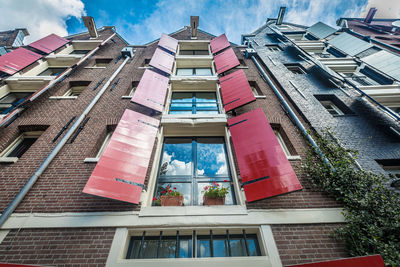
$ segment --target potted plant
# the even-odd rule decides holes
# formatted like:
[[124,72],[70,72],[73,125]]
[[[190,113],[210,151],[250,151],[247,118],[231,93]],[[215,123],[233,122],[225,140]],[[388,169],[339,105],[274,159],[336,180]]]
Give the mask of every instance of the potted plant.
[[224,187],[215,182],[211,182],[213,183],[204,187],[203,196],[203,205],[224,205],[225,203],[225,198],[226,196],[229,192],[228,187]]
[[[171,188],[171,186],[169,185],[164,188],[164,189],[161,193],[160,199],[159,199],[161,207],[162,206],[183,206],[183,196],[179,191],[178,192],[176,187]],[[153,198],[153,201],[157,204],[158,199],[154,200]]]

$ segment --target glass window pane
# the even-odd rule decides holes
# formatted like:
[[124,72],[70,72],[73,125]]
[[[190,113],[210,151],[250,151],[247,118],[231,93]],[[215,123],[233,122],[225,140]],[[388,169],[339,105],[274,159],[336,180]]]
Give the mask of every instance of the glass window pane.
[[180,237],[179,246],[179,258],[191,258],[192,256],[192,239],[191,235],[190,237]]
[[216,94],[213,92],[204,92],[200,93],[196,93],[196,102],[216,102]]
[[193,104],[191,103],[171,103],[171,109],[190,109],[191,111]]
[[176,92],[172,94],[172,99],[170,100],[174,103],[185,102],[192,102],[193,96],[194,95],[190,92]]
[[195,50],[194,53],[196,55],[209,55],[209,54],[208,50]]
[[192,76],[193,74],[193,69],[191,68],[178,68],[177,71],[176,75],[185,76]]
[[261,256],[261,254],[258,242],[257,237],[256,235],[249,235],[245,237],[248,245],[249,251],[249,256]]
[[192,174],[192,138],[166,138],[164,144],[161,164],[160,169],[160,176],[169,176],[184,175],[188,175]]
[[213,240],[213,256],[216,257],[227,257],[229,256],[228,251],[227,242],[226,238],[218,238],[214,237]]
[[211,68],[196,68],[195,71],[197,76],[212,76],[212,72]]
[[140,258],[156,258],[158,242],[158,240],[146,240],[146,237],[142,247],[141,256],[139,255]]
[[127,254],[127,259],[133,259],[138,258],[139,249],[141,240],[136,238],[137,239],[131,238],[131,242],[129,248],[129,250]]
[[197,240],[197,257],[201,258],[204,257],[211,257],[210,246],[210,240],[208,239],[204,239],[202,238]]
[[247,256],[247,254],[245,246],[244,238],[240,238],[230,237],[230,244],[231,252],[231,256]]
[[193,55],[193,50],[180,50],[180,55]]
[[216,110],[217,108],[217,104],[215,103],[197,103],[196,106],[196,108],[201,110],[203,109],[207,109]]
[[[227,187],[229,188],[229,192],[225,197],[225,205],[232,205],[236,203],[233,196],[233,187],[230,182],[217,182],[218,185],[226,188]],[[210,183],[198,183],[198,191],[197,189],[198,196],[197,194],[198,201],[197,205],[203,205],[203,193],[205,189],[203,188],[210,185]]]
[[180,110],[182,111],[176,110],[170,110],[169,114],[192,114],[192,110],[188,110],[184,111]]
[[158,258],[175,258],[176,243],[176,239],[171,237],[163,237],[160,244],[160,250],[158,256]]
[[[172,188],[177,188],[173,190],[175,190],[179,192],[183,195],[184,203],[185,206],[190,206],[191,204],[191,187],[192,189],[191,183],[171,183],[159,182],[157,185],[157,189],[155,195],[160,200],[160,196],[166,193],[166,188],[169,184]],[[183,178],[183,180],[192,180],[189,178]]]
[[7,157],[16,157],[20,158],[33,144],[36,140],[36,138],[23,138],[23,139],[11,152],[7,154]]
[[226,157],[225,144],[223,138],[197,138],[197,175],[214,176],[228,176],[228,166]]

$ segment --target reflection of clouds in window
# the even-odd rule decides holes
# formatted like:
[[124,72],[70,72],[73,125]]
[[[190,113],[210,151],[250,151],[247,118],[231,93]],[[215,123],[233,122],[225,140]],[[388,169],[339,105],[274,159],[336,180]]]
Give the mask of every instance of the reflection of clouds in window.
[[160,173],[162,175],[186,175],[191,174],[192,170],[192,164],[191,160],[192,154],[191,143],[179,143],[177,144],[166,144],[164,148],[163,156]]
[[224,146],[223,144],[207,144],[199,142],[197,148],[198,160],[197,175],[220,175],[227,174],[227,165]]

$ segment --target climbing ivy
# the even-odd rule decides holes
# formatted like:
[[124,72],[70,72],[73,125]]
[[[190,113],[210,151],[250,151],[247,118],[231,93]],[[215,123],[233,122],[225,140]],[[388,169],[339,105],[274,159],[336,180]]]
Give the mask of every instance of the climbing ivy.
[[337,229],[334,235],[339,239],[344,241],[348,251],[351,256],[360,256],[374,254],[379,254],[383,257],[386,264],[393,266],[400,266],[400,195],[387,187],[387,179],[384,175],[374,173],[356,168],[354,159],[357,156],[358,152],[354,150],[348,150],[336,144],[327,130],[322,135],[316,137],[316,141],[320,148],[331,164],[330,166],[323,162],[319,156],[311,148],[308,150],[306,160],[302,167],[303,171],[308,175],[314,185],[329,193],[344,205],[344,216],[347,222],[344,226]]

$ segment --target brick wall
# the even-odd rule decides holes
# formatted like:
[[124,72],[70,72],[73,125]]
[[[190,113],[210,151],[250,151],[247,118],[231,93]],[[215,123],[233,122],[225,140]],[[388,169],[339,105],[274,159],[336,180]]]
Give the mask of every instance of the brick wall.
[[341,225],[339,224],[305,224],[303,225],[273,225],[272,230],[282,263],[284,266],[297,264],[314,262],[348,257],[343,243],[333,238],[331,233]]
[[110,228],[72,228],[68,229],[34,229],[12,230],[6,237],[0,245],[0,262],[24,264],[32,264],[44,266],[103,266],[105,265],[114,235],[116,229]]

